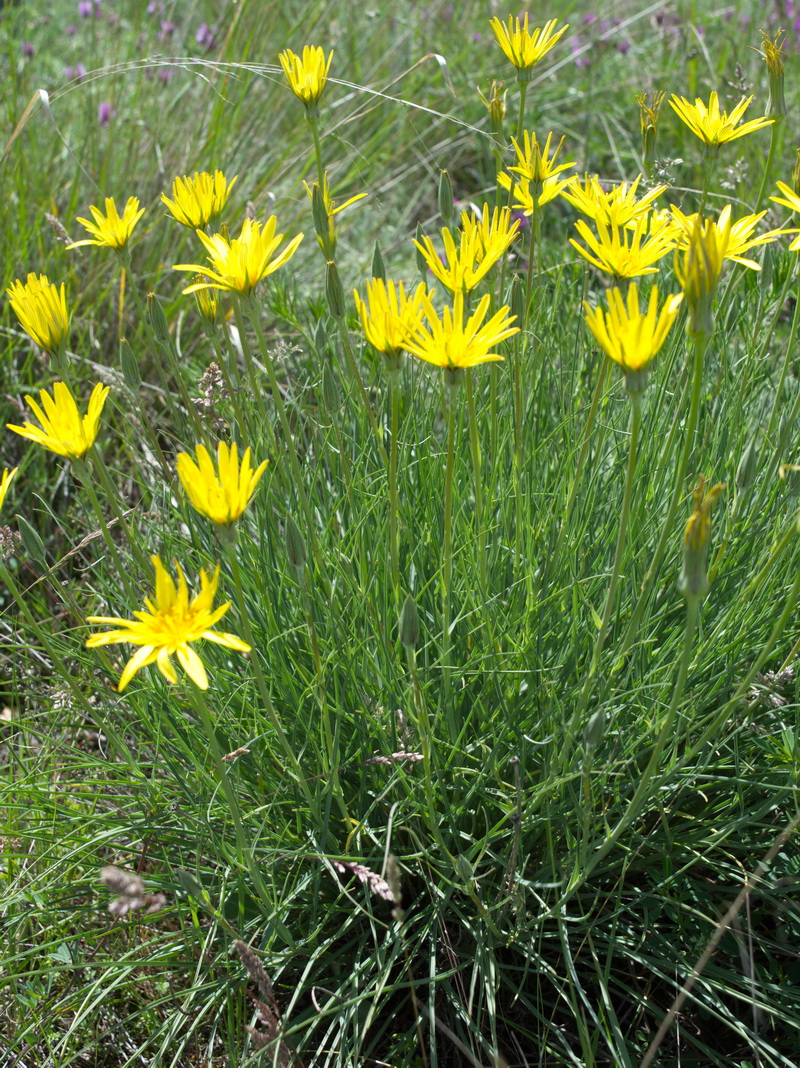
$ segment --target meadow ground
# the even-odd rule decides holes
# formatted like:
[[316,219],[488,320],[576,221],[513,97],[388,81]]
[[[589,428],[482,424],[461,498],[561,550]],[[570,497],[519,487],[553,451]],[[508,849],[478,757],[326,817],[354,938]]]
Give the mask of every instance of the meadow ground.
[[800,98],[800,11],[751,3],[533,7],[519,31],[497,3],[165,2],[20,2],[2,7],[4,307],[0,319],[3,418],[0,550],[0,814],[0,1062],[4,1068],[251,1066],[785,1066],[800,1064],[797,650],[800,646],[797,417],[800,406],[797,135]]

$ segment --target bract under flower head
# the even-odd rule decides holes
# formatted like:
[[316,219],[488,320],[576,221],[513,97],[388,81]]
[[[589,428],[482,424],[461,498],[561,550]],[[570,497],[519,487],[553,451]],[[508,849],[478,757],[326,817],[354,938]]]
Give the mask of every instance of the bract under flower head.
[[683,297],[679,294],[668,298],[659,313],[658,306],[658,290],[656,286],[652,288],[647,309],[643,314],[640,309],[637,284],[632,282],[628,289],[627,306],[620,290],[615,287],[608,292],[608,313],[584,303],[587,325],[606,354],[623,368],[626,378],[626,386],[631,392],[638,393],[644,388],[648,369],[664,342],[678,312]]
[[263,461],[254,471],[250,465],[251,449],[246,449],[239,464],[237,444],[220,442],[218,446],[217,471],[207,448],[201,444],[196,445],[196,463],[188,453],[180,453],[177,459],[177,473],[194,509],[219,526],[227,526],[235,522],[245,510],[268,464],[268,460]]
[[57,359],[62,355],[69,328],[69,317],[66,304],[64,283],[59,288],[49,282],[47,276],[29,273],[25,283],[17,280],[6,290],[13,310],[25,332],[43,349]]
[[140,647],[128,661],[119,680],[118,691],[122,692],[137,672],[143,667],[155,663],[159,671],[170,684],[176,684],[178,680],[171,656],[176,655],[180,665],[195,685],[204,691],[208,686],[208,678],[202,661],[191,645],[197,640],[204,639],[240,652],[249,652],[251,647],[233,634],[213,631],[212,627],[230,609],[230,601],[212,610],[219,579],[219,565],[210,580],[202,569],[200,573],[201,591],[190,601],[186,580],[180,566],[176,564],[178,579],[177,587],[157,556],[152,556],[155,572],[155,598],[145,600],[146,611],[135,612],[135,621],[116,617],[94,616],[86,618],[89,623],[114,626],[118,629],[89,636],[85,646],[92,648],[127,642]]
[[737,139],[749,133],[773,123],[775,119],[762,117],[738,125],[753,98],[743,98],[730,114],[720,110],[717,92],[712,92],[707,106],[699,97],[693,105],[686,99],[673,94],[670,104],[679,117],[704,144],[708,155],[716,155],[721,144]]
[[161,199],[173,217],[182,225],[196,229],[203,228],[218,217],[223,210],[238,176],[228,182],[223,172],[217,169],[213,176],[208,172],[196,173],[192,176],[175,177],[172,184],[172,201],[162,192]]
[[484,325],[484,321],[490,305],[490,294],[484,295],[473,314],[464,323],[464,293],[459,291],[454,294],[454,304],[452,309],[446,306],[440,320],[429,298],[425,298],[424,307],[429,328],[420,327],[415,337],[407,346],[408,351],[426,361],[451,371],[503,359],[501,355],[490,350],[503,340],[519,332],[518,328],[511,325],[516,317],[509,315],[509,306],[504,306]]
[[518,81],[530,81],[534,65],[552,48],[568,29],[568,23],[556,31],[557,19],[551,20],[542,28],[529,29],[529,17],[526,13],[521,24],[520,19],[509,15],[507,27],[497,16],[489,22],[501,49],[517,71]]
[[332,50],[326,60],[323,47],[305,46],[300,57],[288,48],[278,56],[288,83],[293,92],[303,102],[308,112],[313,113],[325,87],[333,54]]
[[181,264],[172,266],[174,270],[189,271],[203,275],[209,281],[195,282],[182,291],[187,294],[203,288],[212,288],[231,291],[242,296],[249,296],[260,281],[283,266],[293,255],[303,238],[302,233],[293,238],[277,256],[273,257],[285,235],[275,233],[277,221],[275,216],[271,216],[264,225],[249,219],[244,220],[240,237],[232,240],[220,233],[210,236],[198,229],[197,234],[207,251],[211,267],[195,264]]
[[729,243],[731,222],[729,214],[726,223],[722,229],[711,220],[704,220],[697,216],[688,242],[683,249],[675,252],[675,273],[682,287],[690,313],[687,329],[691,337],[709,337],[713,330],[713,316],[712,312],[713,298],[723,270],[725,253]]
[[40,391],[41,408],[31,396],[26,395],[25,399],[41,425],[41,429],[28,421],[22,426],[7,424],[8,428],[57,454],[74,461],[83,457],[93,444],[97,436],[100,417],[110,388],[99,383],[95,386],[89,400],[87,414],[81,418],[74,398],[64,382],[55,382],[52,397],[44,390]]
[[78,220],[93,237],[72,243],[66,247],[69,249],[87,245],[94,245],[111,248],[118,251],[124,249],[136,224],[143,215],[145,209],[139,209],[139,199],[133,196],[128,199],[122,216],[120,217],[114,199],[107,196],[105,200],[105,215],[93,205],[89,209],[93,217],[93,221],[78,217]]

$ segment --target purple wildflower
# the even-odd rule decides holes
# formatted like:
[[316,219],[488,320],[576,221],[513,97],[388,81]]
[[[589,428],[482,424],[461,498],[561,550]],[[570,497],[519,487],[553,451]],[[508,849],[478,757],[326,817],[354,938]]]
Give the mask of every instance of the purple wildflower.
[[198,45],[211,52],[216,47],[216,43],[213,31],[205,21],[198,28],[195,33],[195,39]]
[[173,77],[175,72],[175,68],[171,66],[164,66],[158,69],[158,79],[165,84],[169,84]]
[[75,80],[81,82],[86,75],[86,69],[83,63],[78,63],[75,67],[69,66],[65,67],[64,75],[66,80],[70,81]]
[[92,16],[94,8],[92,0],[81,0],[78,4],[78,13],[81,18],[88,18]]
[[162,41],[166,40],[176,30],[176,25],[173,21],[161,20],[161,28],[158,34],[158,39]]
[[104,101],[100,103],[98,111],[98,121],[101,126],[107,126],[115,114],[113,107],[109,102]]
[[77,27],[73,24],[69,24],[65,29],[66,35],[71,37],[75,35],[77,31]]
[[21,45],[22,54],[29,57],[33,57],[35,53],[34,45],[29,42],[23,42]]

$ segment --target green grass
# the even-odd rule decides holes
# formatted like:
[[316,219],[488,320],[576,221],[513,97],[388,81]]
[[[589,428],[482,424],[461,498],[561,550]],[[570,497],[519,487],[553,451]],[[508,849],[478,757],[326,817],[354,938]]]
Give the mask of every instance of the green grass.
[[[447,421],[436,369],[408,357],[399,378],[399,591],[392,583],[387,475],[381,450],[390,448],[389,378],[363,338],[349,292],[368,278],[377,240],[390,277],[416,286],[415,226],[438,238],[437,182],[446,167],[461,203],[494,198],[496,168],[479,86],[505,79],[511,133],[519,95],[480,3],[350,7],[337,3],[237,4],[215,25],[212,5],[185,3],[164,12],[178,24],[167,43],[144,4],[118,4],[119,22],[80,19],[72,2],[39,17],[28,3],[3,9],[5,287],[34,270],[68,286],[71,381],[84,400],[97,380],[111,386],[92,472],[107,520],[115,518],[100,464],[126,511],[141,556],[180,562],[191,585],[221,563],[219,601],[235,602],[220,627],[242,636],[245,606],[258,650],[249,658],[202,642],[215,740],[222,753],[247,750],[225,766],[248,844],[242,851],[202,717],[185,680],[171,688],[151,666],[119,695],[115,691],[129,649],[85,650],[89,615],[131,616],[152,592],[152,574],[112,523],[117,568],[74,467],[6,432],[1,465],[21,468],[4,507],[4,522],[23,533],[2,583],[2,692],[0,1057],[16,1068],[291,1064],[351,1066],[636,1065],[748,876],[753,888],[655,1055],[654,1065],[796,1066],[800,1052],[798,849],[790,836],[761,878],[756,865],[797,815],[798,709],[795,668],[798,489],[795,444],[796,357],[775,402],[798,290],[788,241],[765,248],[761,273],[728,263],[704,366],[696,432],[661,564],[643,601],[639,594],[667,517],[690,407],[692,352],[682,312],[650,374],[617,593],[594,679],[587,681],[612,570],[629,446],[629,397],[614,366],[594,397],[603,360],[584,324],[582,300],[603,303],[606,284],[569,246],[575,212],[559,199],[544,208],[542,262],[526,336],[503,343],[504,362],[473,370],[485,529],[478,528],[465,389],[456,397],[451,638],[444,643],[441,593]],[[266,353],[249,334],[258,361],[273,360],[293,439],[286,441],[266,375],[257,370],[258,398],[240,364],[236,404],[218,395],[198,412],[211,439],[236,440],[272,462],[238,528],[239,599],[228,551],[161,468],[144,417],[168,464],[197,441],[170,364],[164,395],[157,344],[129,289],[157,293],[169,321],[184,388],[196,399],[224,341],[209,342],[174,264],[197,260],[198,242],[165,215],[158,197],[178,174],[218,167],[240,176],[224,218],[236,234],[249,201],[258,220],[274,212],[285,234],[306,233],[296,257],[259,289]],[[529,89],[526,128],[566,136],[565,157],[611,181],[640,173],[637,92],[659,88],[693,98],[717,88],[729,108],[752,82],[756,115],[768,98],[755,5],[740,4],[730,19],[680,7],[674,28],[629,4],[605,44],[577,7],[558,11],[573,27],[542,63]],[[311,131],[276,62],[279,50],[311,43],[336,52],[321,108],[322,151],[337,202],[364,191],[369,196],[339,217],[337,254],[356,365],[382,433],[379,447],[325,296],[325,273],[302,183],[316,176]],[[677,585],[692,491],[699,475],[728,485],[713,513],[713,582],[689,641],[685,689],[677,694],[687,610]],[[139,198],[148,211],[134,234],[132,271],[120,310],[120,266],[107,249],[63,250],[43,216],[55,212],[75,240],[83,234],[74,218],[107,196]],[[24,400],[56,377],[7,310],[0,325],[5,423],[26,419]],[[753,211],[770,137],[762,130],[721,150],[709,207]],[[699,144],[664,104],[656,153],[673,186],[664,200],[695,211],[703,179]],[[252,1036],[258,992],[233,944],[239,938],[256,949],[271,980],[282,1039],[261,1052]],[[137,872],[165,907],[115,920],[98,871],[106,864]],[[793,61],[786,66],[789,109],[771,178],[792,183],[791,127],[798,103]],[[399,611],[410,592],[420,615],[414,656],[399,641]],[[522,466],[515,476],[514,364],[523,359]],[[636,812],[628,811],[672,706],[676,718]],[[120,364],[119,336],[129,341],[143,384],[131,390]],[[393,906],[369,888],[397,868],[402,901]],[[287,457],[295,447],[313,520],[309,526]],[[308,556],[296,567],[285,547],[291,516]],[[213,25],[218,48],[205,54],[193,34],[203,19]],[[670,256],[660,264],[659,290],[678,291]],[[579,33],[592,64],[576,67],[569,44]],[[85,81],[65,85],[64,64],[87,66]],[[103,100],[116,111],[107,127],[96,119]],[[43,87],[50,107],[24,110]],[[486,543],[487,588],[479,581],[482,538]],[[759,228],[786,220],[776,207]],[[257,680],[262,663],[271,714]],[[170,82],[157,78],[172,53]]]

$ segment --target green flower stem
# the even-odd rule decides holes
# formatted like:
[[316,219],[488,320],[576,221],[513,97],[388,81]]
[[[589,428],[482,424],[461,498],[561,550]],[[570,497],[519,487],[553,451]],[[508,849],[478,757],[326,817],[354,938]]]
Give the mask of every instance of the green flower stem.
[[660,568],[669,538],[674,532],[675,519],[684,488],[684,484],[690,456],[693,448],[698,419],[703,380],[704,358],[709,339],[707,335],[701,334],[694,339],[692,392],[683,448],[676,469],[672,494],[660,535],[651,564],[642,581],[637,602],[627,627],[623,635],[616,665],[620,667],[638,632],[649,593]]
[[[515,137],[518,144],[522,141],[524,124],[524,117],[528,82],[518,82],[520,93],[519,107]],[[498,284],[497,301],[498,305],[502,305],[505,285],[505,271],[508,257],[504,256],[501,261]],[[514,183],[512,174],[506,201],[506,207],[510,208],[513,201]],[[498,181],[498,204],[500,196],[500,187]]]
[[[272,441],[272,446],[277,454],[277,443],[267,411],[264,393],[258,378],[251,350],[246,334],[246,326],[242,312],[242,305],[243,301],[234,296],[233,305],[236,325],[245,362],[246,371],[262,425],[270,434]],[[269,363],[269,355],[264,345],[261,355],[265,363]],[[278,399],[275,404],[280,403],[280,392],[278,389]],[[291,435],[287,444],[291,443]]]
[[698,215],[702,218],[707,199],[711,181],[717,160],[717,156],[707,156],[704,161],[703,166],[703,183],[700,202],[698,209]]
[[486,537],[484,523],[483,492],[481,470],[481,454],[478,430],[472,368],[466,368],[466,389],[470,439],[470,446],[474,477],[475,525],[477,533],[479,560],[479,577],[481,592],[486,596],[488,592],[488,585],[486,551]]
[[[156,366],[161,384],[173,423],[176,427],[179,423],[173,399],[173,394],[165,371],[163,362],[156,352],[155,354],[147,344],[148,353]],[[133,298],[140,319],[143,324],[149,324],[149,318],[140,294],[131,274],[128,259],[128,264],[123,263],[123,271],[127,271],[127,275],[130,279],[130,285],[127,287]],[[189,409],[186,414],[190,418],[193,411],[196,419],[197,414],[189,400]],[[179,378],[179,389],[183,382]]]
[[89,454],[93,461],[93,468],[98,474],[109,503],[120,526],[125,535],[131,550],[140,567],[146,572],[150,572],[151,564],[149,559],[141,549],[124,516],[121,504],[117,497],[117,493],[110,480],[106,466],[97,453],[96,445],[92,445]]
[[220,369],[221,374],[230,399],[237,425],[236,429],[240,439],[248,436],[247,422],[238,400],[238,388],[233,382],[227,362],[216,338],[213,334],[210,339],[216,362]]
[[778,116],[771,126],[770,144],[759,190],[753,210],[753,213],[758,213],[768,185],[772,170],[777,145],[782,128],[783,122],[783,116]]
[[382,463],[388,469],[389,462],[383,440],[383,433],[378,423],[358,368],[353,351],[345,319],[343,318],[337,321],[339,335],[351,378],[355,382],[365,411],[376,439]]
[[123,563],[117,547],[111,535],[104,515],[94,488],[91,473],[85,460],[81,459],[73,461],[73,465],[84,488],[88,495],[105,543],[131,602],[135,601],[135,592],[127,569]]
[[418,734],[422,751],[426,805],[429,825],[431,833],[444,856],[452,857],[445,843],[440,830],[433,790],[430,723],[419,679],[415,648],[408,644],[405,648],[408,667],[412,685],[413,702]]
[[[767,430],[767,438],[771,437],[776,427],[783,389],[791,359],[794,354],[794,346],[800,315],[800,254],[795,259],[795,274],[798,280],[798,284],[794,309],[787,348],[776,390]],[[766,346],[773,335],[771,330],[765,341]]]
[[521,333],[515,340],[514,351],[514,462],[513,467],[515,510],[514,555],[514,572],[518,575],[521,557],[522,523],[522,465],[523,461],[522,450],[523,397],[522,376],[522,364],[525,348]]
[[320,187],[320,192],[324,191],[324,173],[320,140],[318,128],[318,121],[316,116],[313,116],[306,112],[306,116],[310,126],[311,126],[314,143],[318,182]]
[[528,86],[528,82],[518,82],[520,94],[519,106],[516,130],[516,139],[518,144],[522,141],[524,125],[524,119],[526,99]]
[[390,552],[393,588],[397,600],[400,596],[399,541],[398,522],[398,498],[397,475],[399,420],[399,371],[392,371],[389,375],[390,403],[391,415],[391,433],[389,465],[390,527]]
[[633,487],[641,424],[642,393],[630,393],[631,406],[629,452],[624,493],[610,583],[607,591],[603,614],[595,642],[590,666],[584,680],[584,684],[571,722],[564,750],[565,755],[569,752],[582,715],[586,707],[605,641],[611,617],[616,601],[616,594],[621,572]]
[[251,661],[260,697],[268,719],[278,739],[299,786],[316,819],[319,820],[318,808],[299,763],[285,734],[270,696],[262,666],[260,649],[256,643],[251,626],[236,549],[235,537],[221,539],[225,548],[234,581],[235,598],[245,640],[251,647]]
[[277,410],[286,444],[286,451],[295,487],[307,527],[313,554],[321,577],[326,589],[326,597],[329,590],[329,584],[326,575],[326,570],[317,536],[315,519],[307,496],[294,440],[271,357],[256,308],[250,307],[248,313],[257,336],[262,357],[267,370],[274,404]]
[[441,580],[442,614],[443,625],[441,661],[442,665],[444,702],[453,742],[457,737],[457,731],[451,719],[450,694],[450,630],[453,551],[452,546],[452,518],[453,482],[455,451],[455,417],[457,384],[447,381],[448,370],[444,370],[445,382],[445,399],[447,411],[447,445],[444,498],[444,541]]

